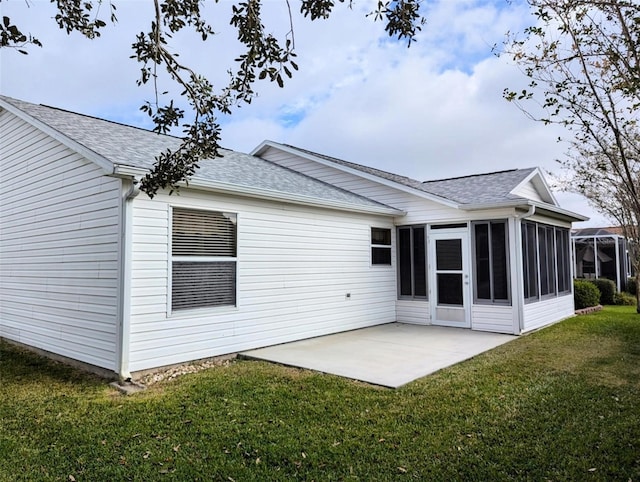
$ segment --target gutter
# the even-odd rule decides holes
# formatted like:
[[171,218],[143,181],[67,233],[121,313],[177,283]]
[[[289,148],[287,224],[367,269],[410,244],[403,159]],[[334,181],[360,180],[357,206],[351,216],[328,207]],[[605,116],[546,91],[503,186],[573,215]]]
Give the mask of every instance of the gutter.
[[[486,209],[527,207],[529,212],[533,206],[535,212],[536,209],[548,212],[553,218],[553,215],[564,217],[566,221],[576,222],[589,220],[589,218],[579,214],[564,209],[554,205],[534,201],[532,200],[523,199],[519,200],[510,200],[493,203],[487,203],[468,205],[461,205],[461,208],[466,211],[473,211]],[[530,217],[526,213],[522,217]]]
[[[343,211],[392,216],[406,216],[405,211],[380,203],[375,206],[360,205],[344,201],[327,200],[310,196],[282,192],[216,181],[205,181],[194,178],[187,183],[180,183],[181,187],[195,188],[248,197],[308,206],[335,209]],[[115,166],[114,175],[125,176],[137,176],[144,175],[147,171],[142,169],[125,166]]]
[[140,192],[137,179],[133,177],[129,188],[122,198],[121,225],[121,241],[120,271],[121,275],[120,282],[120,301],[119,305],[120,316],[119,333],[118,374],[121,381],[126,381],[131,379],[131,374],[129,370],[130,326],[130,315],[132,263],[132,236],[133,218],[132,214],[133,206],[133,201]]

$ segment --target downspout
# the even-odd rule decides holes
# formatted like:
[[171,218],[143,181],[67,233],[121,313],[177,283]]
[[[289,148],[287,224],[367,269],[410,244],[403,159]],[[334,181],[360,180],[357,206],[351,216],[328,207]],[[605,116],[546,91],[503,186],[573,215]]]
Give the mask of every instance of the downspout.
[[123,197],[121,243],[122,249],[120,272],[121,272],[120,295],[120,329],[118,375],[121,381],[129,380],[131,377],[129,370],[130,308],[132,263],[132,254],[133,200],[140,192],[137,179],[133,178],[131,185]]
[[522,239],[522,230],[521,228],[522,220],[530,217],[534,215],[536,210],[536,205],[531,205],[527,212],[515,216],[516,224],[515,228],[516,230],[517,246],[520,253],[516,260],[517,284],[518,288],[516,292],[518,293],[517,300],[518,326],[518,334],[522,333],[524,329],[524,296],[523,275],[524,271],[523,264]]

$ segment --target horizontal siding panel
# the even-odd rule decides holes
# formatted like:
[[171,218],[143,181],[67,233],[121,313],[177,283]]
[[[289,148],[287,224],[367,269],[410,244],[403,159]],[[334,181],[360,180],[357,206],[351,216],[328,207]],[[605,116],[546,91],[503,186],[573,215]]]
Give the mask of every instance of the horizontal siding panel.
[[474,330],[513,334],[514,332],[514,320],[515,314],[512,306],[478,305],[473,305],[471,309],[472,327]]
[[17,328],[21,328],[25,331],[36,331],[43,332],[47,329],[51,331],[62,333],[74,332],[78,333],[83,332],[87,339],[100,339],[107,340],[116,333],[116,328],[112,323],[106,322],[101,322],[95,319],[87,320],[79,327],[74,318],[66,317],[62,315],[34,313],[33,311],[21,309],[17,306],[3,308],[2,313],[6,313],[12,315],[11,321],[6,323],[6,326],[14,326]]
[[531,303],[526,303],[523,310],[524,320],[524,332],[534,330],[545,326],[560,320],[575,315],[573,294],[566,295]]
[[417,324],[425,325],[430,324],[430,305],[428,301],[412,300],[398,300],[396,303],[397,321],[404,323]]
[[92,297],[92,303],[76,300],[72,300],[69,296],[57,293],[35,293],[30,292],[22,293],[14,293],[9,290],[4,292],[3,301],[3,305],[8,307],[15,306],[27,305],[31,311],[47,311],[63,313],[66,311],[73,312],[74,315],[89,318],[93,315],[106,315],[115,316],[117,312],[117,307],[110,303],[108,298]]
[[[13,286],[2,286],[3,290],[6,294],[5,301],[18,300],[27,300],[31,303],[44,302],[50,306],[55,306],[55,303],[73,304],[77,308],[91,312],[90,306],[103,306],[107,308],[113,308],[112,298],[115,292],[111,292],[100,289],[88,290],[82,293],[68,289],[53,289],[36,285],[26,285],[17,283]],[[114,312],[110,309],[106,313]]]
[[70,294],[81,296],[89,296],[104,297],[108,299],[112,298],[117,295],[117,288],[113,284],[111,280],[105,280],[109,283],[104,283],[103,286],[95,286],[96,282],[88,285],[86,281],[81,280],[74,284],[65,279],[63,282],[54,283],[55,280],[43,280],[40,278],[24,278],[19,278],[10,280],[0,279],[0,290],[7,290],[11,289],[17,292],[24,291],[32,291],[40,293],[47,292],[51,293]]
[[100,168],[37,129],[3,110],[0,114],[0,130],[4,134],[0,149],[0,297],[0,321],[2,336],[57,354],[113,370],[116,362],[116,339],[118,312],[118,291],[120,220],[120,180],[105,176]]

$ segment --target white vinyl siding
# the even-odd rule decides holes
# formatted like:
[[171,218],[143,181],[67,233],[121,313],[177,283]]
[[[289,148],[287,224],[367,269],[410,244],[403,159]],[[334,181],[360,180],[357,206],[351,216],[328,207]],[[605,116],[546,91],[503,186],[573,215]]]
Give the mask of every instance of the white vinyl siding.
[[[392,218],[354,214],[183,189],[179,197],[160,195],[151,200],[140,194],[134,201],[131,310],[130,369],[134,371],[180,362],[395,321],[396,282],[394,269],[382,269],[371,265],[371,226],[393,229]],[[167,314],[168,293],[170,206],[178,202],[185,208],[237,213],[237,266],[238,272],[237,307],[233,309],[213,307]],[[391,263],[395,268],[395,255]]]
[[514,195],[519,196],[536,201],[545,202],[545,201],[540,194],[536,187],[532,181],[528,181],[520,186],[512,192]]
[[525,304],[524,309],[523,332],[525,332],[540,328],[574,315],[574,301],[573,296],[558,296],[560,297],[547,299],[536,303]]
[[0,336],[53,353],[111,370],[116,370],[116,336],[118,312],[120,181],[106,176],[97,166],[10,113],[3,111],[0,115],[0,130],[3,134],[0,155]]
[[402,323],[419,324],[426,325],[430,324],[430,306],[428,301],[424,300],[406,300],[402,299],[396,301],[397,321]]
[[514,309],[510,306],[484,305],[473,305],[471,309],[472,329],[480,331],[485,331],[501,333],[518,334],[517,324],[514,319],[515,315]]

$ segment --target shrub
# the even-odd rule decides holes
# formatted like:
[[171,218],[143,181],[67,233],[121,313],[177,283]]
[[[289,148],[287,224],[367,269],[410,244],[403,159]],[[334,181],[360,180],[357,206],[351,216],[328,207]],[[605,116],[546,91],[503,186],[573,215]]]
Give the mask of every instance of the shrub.
[[614,295],[614,303],[617,305],[636,306],[636,297],[626,292],[621,292]]
[[625,291],[634,296],[636,295],[636,279],[632,277],[633,278],[628,278]]
[[588,281],[576,279],[574,282],[574,297],[575,309],[581,309],[596,306],[600,303],[600,292],[594,284]]
[[603,305],[614,305],[614,296],[617,290],[614,282],[608,279],[604,278],[600,278],[598,279],[594,279],[589,281],[597,287],[600,292],[600,303]]

